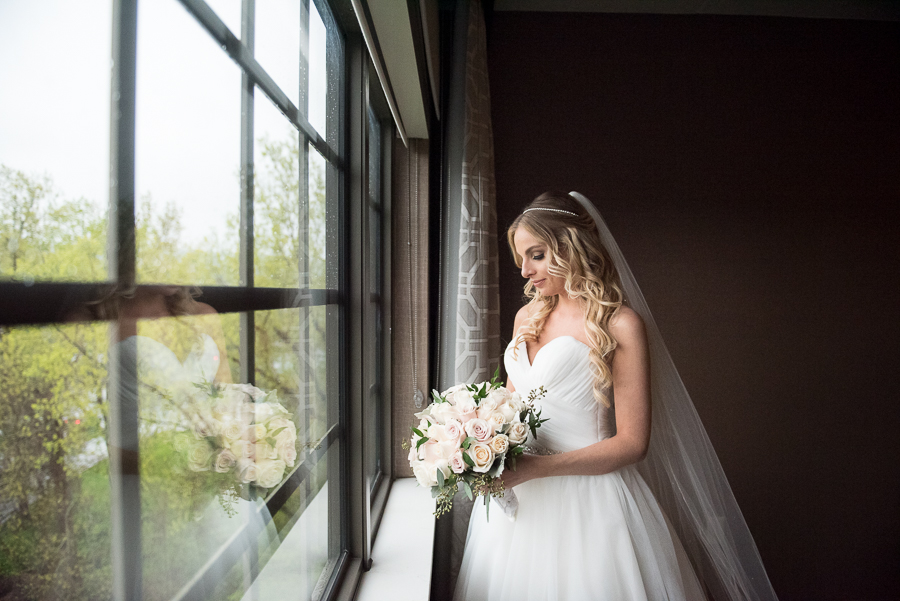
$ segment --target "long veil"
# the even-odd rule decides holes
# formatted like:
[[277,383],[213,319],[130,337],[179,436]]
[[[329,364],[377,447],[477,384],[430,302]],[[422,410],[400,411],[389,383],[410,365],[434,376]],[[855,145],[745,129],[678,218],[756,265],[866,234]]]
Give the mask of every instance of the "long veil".
[[571,192],[595,220],[601,241],[609,253],[618,271],[628,305],[644,319],[651,356],[652,428],[651,440],[647,456],[637,467],[668,515],[695,567],[699,577],[715,600],[773,600],[777,598],[767,576],[760,556],[715,452],[671,357],[642,293],[622,253],[596,207],[579,192]]

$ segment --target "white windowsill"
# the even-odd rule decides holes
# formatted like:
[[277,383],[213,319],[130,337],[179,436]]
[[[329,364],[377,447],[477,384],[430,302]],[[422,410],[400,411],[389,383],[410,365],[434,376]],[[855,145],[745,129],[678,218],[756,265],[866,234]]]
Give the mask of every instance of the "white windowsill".
[[434,531],[434,502],[429,491],[418,486],[415,478],[403,478],[393,482],[372,552],[372,568],[363,574],[355,601],[428,601],[430,593]]

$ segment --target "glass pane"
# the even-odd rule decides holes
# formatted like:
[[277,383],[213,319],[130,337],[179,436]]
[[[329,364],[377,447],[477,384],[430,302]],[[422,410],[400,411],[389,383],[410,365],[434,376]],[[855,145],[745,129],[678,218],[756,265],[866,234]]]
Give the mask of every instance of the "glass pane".
[[[344,109],[343,88],[344,57],[342,35],[325,0],[310,0],[310,92],[309,96],[311,121],[330,146],[340,155],[343,147],[340,128],[341,118]],[[325,31],[324,62],[322,58],[321,27]],[[324,118],[317,114],[319,103],[324,101]],[[323,26],[317,25],[320,19]]]
[[107,429],[108,408],[106,403],[108,328],[104,323],[13,328],[0,327],[0,511],[0,580],[4,599],[102,599],[111,597],[110,487],[108,474]]
[[176,0],[159,0],[139,3],[137,63],[136,148],[137,274],[139,282],[203,285],[238,285],[238,218],[240,202],[240,70]]
[[255,26],[255,58],[292,102],[296,106],[300,107],[300,58],[301,54],[300,13],[300,0],[267,0],[256,3]]
[[327,329],[324,306],[261,312],[256,312],[256,363],[257,385],[264,390],[277,390],[281,404],[295,417],[299,442],[302,447],[315,446],[325,434],[329,425],[328,418],[326,365],[327,349]]
[[262,568],[254,584],[241,599],[245,601],[255,601],[259,599],[285,599],[308,600],[319,599],[337,560],[339,548],[335,541],[330,541],[330,523],[336,522],[329,499],[329,464],[337,456],[329,450],[318,461],[309,476],[293,493],[285,505],[273,518],[277,534],[276,543],[260,552]]
[[255,286],[298,288],[300,269],[299,211],[300,207],[299,136],[296,130],[276,108],[266,96],[257,89],[254,105],[255,142],[254,147],[254,208]]
[[308,120],[324,139],[326,130],[327,82],[328,77],[326,60],[327,34],[325,25],[314,2],[310,2],[309,17],[309,115]]
[[68,281],[104,281],[108,275],[105,255],[106,209],[109,193],[109,126],[112,1],[106,0],[50,0],[39,2],[0,2],[0,120],[0,279]]
[[187,289],[139,290],[137,306],[152,306],[155,295],[176,292],[168,298],[169,313],[182,316],[138,320],[135,335],[127,339],[125,348],[136,356],[139,422],[144,599],[169,599],[194,577],[214,553],[256,513],[255,463],[249,459],[255,419],[261,414],[245,391],[233,384],[232,366],[239,355],[236,316],[220,317],[209,306],[195,302]]
[[[144,589],[144,599],[169,599],[196,578],[204,591],[215,589],[220,593],[210,598],[239,598],[266,563],[280,558],[279,542],[316,495],[325,482],[327,463],[290,496],[301,500],[287,503],[273,520],[263,502],[273,494],[320,443],[327,415],[303,397],[307,389],[302,350],[324,344],[322,333],[305,340],[301,322],[302,309],[256,312],[256,386],[234,380],[239,373],[240,316],[219,314],[184,295],[178,317],[139,320],[133,344],[137,362],[140,415]],[[318,566],[323,552],[318,536],[309,539]],[[324,507],[327,526],[327,495],[315,507]],[[312,520],[317,524],[323,518],[315,508]],[[210,568],[204,567],[212,557],[221,557]],[[247,541],[253,541],[252,552],[246,550]]]
[[372,435],[367,451],[367,475],[373,488],[378,482],[377,476],[382,467],[383,429],[383,400],[382,385],[383,359],[382,346],[383,342],[382,319],[382,212],[382,126],[371,106],[367,110],[368,122],[368,253],[369,257],[368,274],[369,285],[368,330],[367,340],[371,340],[372,348],[370,354],[373,364],[369,389],[369,409],[367,419],[371,420],[371,429]]
[[[328,256],[329,251],[334,255],[334,244],[328,245],[327,226],[327,204],[328,196],[326,188],[326,174],[327,164],[325,159],[310,144],[308,148],[309,224],[308,234],[309,238],[309,253],[310,289],[326,289],[326,263],[329,258],[333,261],[338,261],[336,256]],[[332,192],[335,197],[337,192]]]

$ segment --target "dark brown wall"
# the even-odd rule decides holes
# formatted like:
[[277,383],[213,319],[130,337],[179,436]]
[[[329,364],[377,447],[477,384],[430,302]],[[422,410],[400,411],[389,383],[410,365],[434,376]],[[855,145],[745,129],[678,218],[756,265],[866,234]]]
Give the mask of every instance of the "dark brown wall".
[[[638,279],[723,464],[780,599],[900,599],[900,401],[898,207],[900,192],[900,27],[897,23],[744,17],[572,14],[495,12],[489,27],[489,59],[496,154],[498,222],[504,229],[527,201],[546,189],[578,190],[597,201]],[[508,341],[523,282],[506,251],[501,262],[502,328]]]

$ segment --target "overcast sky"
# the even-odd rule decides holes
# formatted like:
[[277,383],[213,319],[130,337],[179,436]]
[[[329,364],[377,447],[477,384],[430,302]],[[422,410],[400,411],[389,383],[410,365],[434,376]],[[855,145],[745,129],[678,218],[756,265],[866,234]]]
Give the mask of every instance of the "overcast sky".
[[[104,207],[108,204],[109,176],[109,126],[112,1],[105,0],[1,0],[0,5],[0,163],[30,174],[49,174],[64,198],[83,196]],[[154,0],[139,2],[138,31],[136,163],[136,191],[139,198],[149,193],[156,207],[172,201],[182,208],[185,242],[198,243],[211,232],[223,232],[227,216],[239,210],[240,69],[176,0]],[[266,0],[257,2],[256,57],[296,105],[299,97],[299,0]],[[325,130],[325,29],[311,1],[309,120],[322,134]],[[256,91],[255,137],[285,138],[294,129],[264,95]],[[207,0],[228,27],[240,38],[240,0]]]

